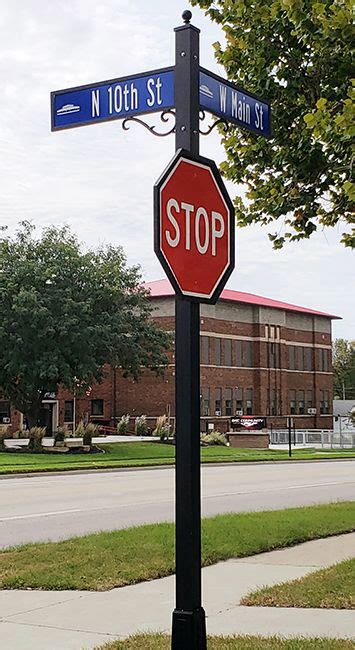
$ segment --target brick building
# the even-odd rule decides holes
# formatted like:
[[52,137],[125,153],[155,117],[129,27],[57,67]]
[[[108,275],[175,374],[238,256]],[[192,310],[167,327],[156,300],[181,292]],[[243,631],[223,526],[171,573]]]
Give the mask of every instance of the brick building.
[[[294,416],[297,428],[333,428],[332,412],[333,390],[331,351],[331,322],[336,316],[250,294],[226,289],[216,305],[202,305],[200,322],[201,334],[200,344],[201,356],[201,414],[203,431],[210,422],[221,430],[227,430],[231,415],[241,414],[267,417],[268,426],[285,428],[287,416]],[[105,368],[105,377],[101,385],[94,385],[89,395],[77,396],[61,390],[56,394],[48,394],[43,405],[42,422],[50,433],[59,424],[66,423],[70,429],[81,419],[93,421],[112,426],[122,414],[129,413],[133,418],[145,412],[153,424],[157,416],[167,412],[174,416],[174,356],[172,352],[169,365],[161,378],[145,370],[139,382],[123,378],[119,369]],[[167,280],[151,282],[145,286],[150,289],[154,317],[161,327],[174,331],[174,293]],[[0,403],[0,422],[11,418],[11,427],[15,429],[21,427],[21,414],[10,411],[8,403],[3,399]]]

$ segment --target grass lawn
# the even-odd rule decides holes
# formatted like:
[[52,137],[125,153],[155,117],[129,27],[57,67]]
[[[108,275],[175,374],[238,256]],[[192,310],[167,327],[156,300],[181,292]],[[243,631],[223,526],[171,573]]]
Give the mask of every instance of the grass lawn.
[[353,558],[318,571],[302,578],[287,582],[268,588],[263,588],[252,593],[243,598],[241,602],[245,605],[252,605],[290,607],[332,608],[341,609],[355,609],[355,558]]
[[[353,642],[345,640],[334,640],[317,638],[313,639],[300,638],[296,639],[284,640],[277,637],[264,638],[256,636],[230,636],[226,637],[208,637],[208,650],[348,650],[353,649]],[[124,640],[116,641],[107,644],[95,650],[143,650],[170,650],[170,637],[162,634],[143,634],[130,637]]]
[[[0,551],[0,588],[11,589],[104,590],[174,574],[174,526],[170,522],[100,533],[53,543],[38,543]],[[341,502],[332,504],[274,511],[222,515],[202,520],[202,565],[206,566],[233,557],[243,557],[278,548],[290,546],[309,540],[355,530],[355,502]]]
[[[174,464],[175,449],[173,445],[169,445],[152,442],[122,442],[118,443],[100,444],[105,453],[91,454],[64,454],[52,455],[44,453],[40,454],[5,452],[0,454],[0,474],[42,471],[53,471],[81,469],[85,470],[105,468],[163,465]],[[241,449],[219,446],[201,448],[201,459],[203,463],[215,462],[270,461],[288,460],[288,452],[284,450]],[[295,460],[311,460],[333,458],[355,458],[355,449],[331,450],[309,449],[294,450],[292,457]]]

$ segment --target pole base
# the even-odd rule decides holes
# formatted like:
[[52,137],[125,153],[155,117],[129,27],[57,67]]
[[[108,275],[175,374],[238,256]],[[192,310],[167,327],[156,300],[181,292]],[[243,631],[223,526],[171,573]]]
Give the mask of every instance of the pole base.
[[207,650],[206,629],[205,612],[202,607],[192,611],[188,611],[176,609],[173,611],[172,622],[172,639],[171,650]]

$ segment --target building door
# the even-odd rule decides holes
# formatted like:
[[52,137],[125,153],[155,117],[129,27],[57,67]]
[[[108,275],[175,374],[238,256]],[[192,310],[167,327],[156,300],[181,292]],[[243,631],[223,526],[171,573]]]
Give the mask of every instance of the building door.
[[43,403],[40,411],[39,422],[40,427],[46,427],[46,436],[53,436],[53,413],[54,403]]

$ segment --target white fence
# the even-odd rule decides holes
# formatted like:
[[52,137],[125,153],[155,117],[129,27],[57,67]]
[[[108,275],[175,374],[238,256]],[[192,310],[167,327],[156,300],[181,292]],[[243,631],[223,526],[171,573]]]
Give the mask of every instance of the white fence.
[[[342,432],[330,430],[309,430],[291,429],[291,439],[292,445],[294,444],[306,447],[335,448],[351,448],[355,447],[355,432]],[[270,432],[270,443],[274,445],[287,445],[289,441],[289,434],[288,430],[284,429],[282,430],[274,430]]]

